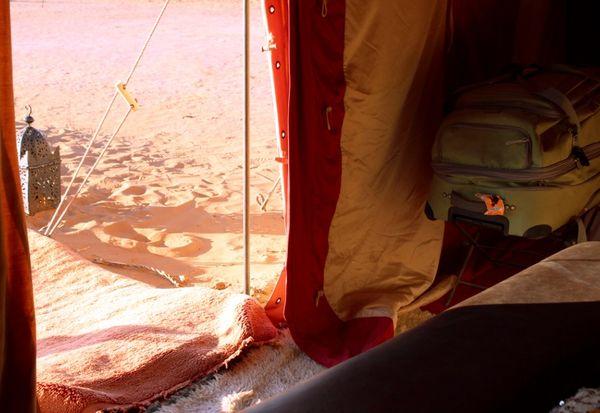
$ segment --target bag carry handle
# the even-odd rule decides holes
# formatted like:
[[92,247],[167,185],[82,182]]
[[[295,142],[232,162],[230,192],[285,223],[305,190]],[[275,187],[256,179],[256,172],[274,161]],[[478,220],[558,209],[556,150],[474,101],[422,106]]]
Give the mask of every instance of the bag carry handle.
[[484,214],[487,209],[485,203],[479,200],[475,201],[470,200],[464,197],[456,191],[452,191],[450,195],[451,206],[455,207],[472,212]]
[[600,79],[592,75],[564,64],[553,64],[544,68],[538,65],[531,65],[524,68],[517,76],[517,80],[531,93],[548,101],[559,107],[568,118],[573,130],[571,130],[573,138],[573,146],[578,147],[578,136],[581,129],[581,123],[579,117],[572,101],[568,96],[557,89],[553,87],[545,87],[530,77],[543,71],[572,74],[583,78],[583,82],[590,80],[595,82],[600,86]]
[[591,80],[597,82],[595,83],[600,83],[600,78],[592,74],[565,64],[552,64],[545,67],[549,71],[563,73],[567,73],[580,76],[587,80]]
[[570,122],[576,129],[576,134],[575,139],[579,133],[581,128],[581,124],[577,113],[575,109],[571,100],[564,94],[557,89],[550,87],[537,91],[537,95],[546,99],[562,109],[564,113],[568,116]]
[[553,87],[543,87],[535,82],[535,81],[522,76],[518,76],[518,81],[531,93],[548,101],[561,109],[568,118],[570,123],[574,129],[574,131],[572,131],[574,146],[577,146],[579,132],[581,128],[581,124],[577,113],[571,100],[564,93]]

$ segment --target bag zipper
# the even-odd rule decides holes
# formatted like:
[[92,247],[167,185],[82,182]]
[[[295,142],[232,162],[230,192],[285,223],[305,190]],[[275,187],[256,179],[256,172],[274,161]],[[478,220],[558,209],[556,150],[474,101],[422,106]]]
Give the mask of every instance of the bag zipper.
[[[521,136],[522,140],[519,140],[518,143],[523,143],[527,144],[527,164],[529,168],[532,164],[532,149],[533,145],[531,137],[525,129],[514,126],[501,125],[495,124],[473,123],[455,123],[446,127],[449,128],[453,128],[457,127],[462,128],[468,128],[482,130],[496,129],[497,130],[508,130],[517,132]],[[506,145],[514,144],[518,142],[514,140],[505,142]]]
[[[432,167],[435,173],[439,175],[467,175],[518,182],[525,182],[549,180],[563,175],[571,171],[580,167],[579,159],[574,153],[567,158],[552,165],[545,167],[520,170],[515,170],[494,168],[490,168],[443,163],[433,163]],[[581,148],[588,160],[595,158],[600,157],[600,141]]]

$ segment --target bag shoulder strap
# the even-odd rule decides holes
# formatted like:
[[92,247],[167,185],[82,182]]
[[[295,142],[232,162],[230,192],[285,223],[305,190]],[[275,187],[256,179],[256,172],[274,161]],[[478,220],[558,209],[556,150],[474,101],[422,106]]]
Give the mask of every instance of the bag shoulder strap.
[[545,88],[533,89],[532,92],[536,95],[543,98],[557,106],[566,114],[570,122],[575,128],[578,133],[581,128],[581,124],[577,113],[571,100],[563,93],[557,89],[552,87],[547,87]]
[[573,103],[569,97],[559,90],[551,86],[545,86],[540,84],[534,79],[530,77],[518,76],[517,81],[527,90],[534,95],[539,97],[551,103],[556,106],[566,115],[573,130],[572,131],[574,146],[577,146],[578,137],[581,127],[581,123]]

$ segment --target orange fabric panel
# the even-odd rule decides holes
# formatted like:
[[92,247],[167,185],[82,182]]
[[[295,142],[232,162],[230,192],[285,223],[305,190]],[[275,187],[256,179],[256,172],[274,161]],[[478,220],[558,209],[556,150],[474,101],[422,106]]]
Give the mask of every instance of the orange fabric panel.
[[35,325],[30,263],[25,221],[21,198],[16,151],[13,97],[9,1],[1,1],[0,6],[0,169],[1,173],[0,186],[0,411],[26,413],[36,411],[35,390]]
[[[427,0],[423,1],[351,0],[264,0],[266,5],[275,5],[275,15],[267,18],[270,31],[287,45],[283,73],[274,70],[279,124],[288,126],[289,162],[289,189],[287,193],[288,245],[287,266],[266,309],[275,322],[283,322],[282,307],[294,339],[305,352],[323,364],[333,365],[391,337],[395,310],[413,300],[433,280],[442,240],[442,226],[426,222],[421,213],[428,189],[429,149],[442,115],[444,96],[449,102],[456,87],[485,80],[499,74],[512,63],[561,61],[564,53],[579,55],[578,61],[588,61],[593,51],[586,42],[592,30],[579,30],[561,43],[566,16],[567,30],[577,26],[592,0],[583,7],[561,0],[542,2],[534,0]],[[450,232],[444,249],[449,255],[461,239]],[[286,14],[276,15],[287,4]]]
[[428,195],[431,172],[429,166],[431,145],[442,115],[443,81],[443,54],[445,39],[446,1],[432,0],[415,2],[411,0],[395,1],[392,8],[389,1],[346,0],[344,67],[346,90],[344,99],[345,115],[341,137],[342,171],[340,194],[329,233],[329,246],[324,279],[324,294],[336,314],[343,320],[361,317],[385,316],[394,320],[398,309],[411,303],[431,285],[436,273],[443,235],[443,222],[429,222],[423,212]]
[[341,173],[340,138],[344,115],[344,96],[345,86],[343,60],[345,15],[345,1],[329,1],[325,7],[322,1],[289,0],[289,55],[290,81],[289,104],[289,212],[288,253],[286,265],[287,280],[285,284],[286,298],[284,313],[293,338],[300,348],[321,364],[331,366],[373,347],[393,336],[393,324],[391,319],[383,317],[359,318],[345,322],[339,319],[323,296],[323,272],[327,255],[329,227],[338,201]]

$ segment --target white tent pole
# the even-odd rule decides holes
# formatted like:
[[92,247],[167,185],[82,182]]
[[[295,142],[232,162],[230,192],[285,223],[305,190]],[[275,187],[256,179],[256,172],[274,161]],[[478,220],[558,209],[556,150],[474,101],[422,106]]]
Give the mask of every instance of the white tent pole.
[[244,24],[244,128],[244,140],[243,149],[244,153],[243,170],[243,239],[244,261],[244,293],[250,295],[250,243],[249,220],[249,200],[250,178],[249,174],[250,164],[250,158],[249,154],[250,146],[250,58],[250,0],[243,0]]

